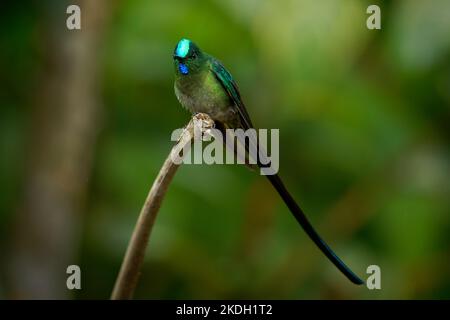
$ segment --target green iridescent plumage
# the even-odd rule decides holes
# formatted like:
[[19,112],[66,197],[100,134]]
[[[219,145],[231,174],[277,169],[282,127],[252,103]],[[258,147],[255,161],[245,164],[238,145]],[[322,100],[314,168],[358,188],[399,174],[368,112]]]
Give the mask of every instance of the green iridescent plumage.
[[[177,45],[174,52],[175,80],[175,93],[182,106],[194,113],[206,113],[215,121],[218,128],[240,128],[245,129],[254,128],[243,102],[237,85],[231,75],[217,59],[201,51],[195,43],[183,38]],[[338,269],[351,281],[356,284],[363,284],[362,280],[358,277],[344,264],[316,232],[301,209],[286,188],[278,175],[267,175],[269,180],[280,195],[296,219],[311,239]]]

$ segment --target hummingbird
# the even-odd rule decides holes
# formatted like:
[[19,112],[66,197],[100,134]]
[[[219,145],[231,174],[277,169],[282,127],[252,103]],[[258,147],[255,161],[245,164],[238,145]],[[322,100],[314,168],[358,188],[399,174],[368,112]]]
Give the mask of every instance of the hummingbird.
[[[241,129],[246,130],[254,127],[242,99],[238,86],[231,75],[219,60],[203,51],[191,40],[183,38],[177,43],[173,55],[175,74],[174,90],[177,98],[181,105],[192,113],[205,113],[214,120],[216,128],[222,131],[226,129]],[[364,283],[334,252],[320,236],[309,221],[303,211],[288,191],[278,174],[266,175],[266,176],[287,206],[294,217],[310,238],[330,261],[354,284],[360,285]],[[262,164],[257,162],[258,167]]]

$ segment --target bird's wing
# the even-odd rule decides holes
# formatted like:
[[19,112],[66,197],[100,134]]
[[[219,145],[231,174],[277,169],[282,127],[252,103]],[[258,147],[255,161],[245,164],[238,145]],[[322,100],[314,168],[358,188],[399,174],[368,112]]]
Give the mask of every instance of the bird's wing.
[[[233,103],[232,107],[237,111],[242,129],[247,130],[254,127],[243,102],[237,85],[231,75],[217,59],[211,57],[211,69],[216,78],[227,93],[230,99]],[[239,158],[247,159],[246,164],[249,168],[254,169],[254,166],[249,164],[251,157],[258,164],[258,156],[257,158],[258,146],[257,139],[251,138],[248,140],[238,135],[232,135],[237,138],[238,145],[243,146],[244,152],[246,154],[239,154],[242,150],[238,148],[234,151]],[[229,124],[224,124],[226,128]],[[253,153],[249,151],[253,149]]]
[[231,100],[233,101],[241,120],[241,124],[242,124],[245,130],[253,127],[251,120],[243,102],[242,101],[239,90],[236,83],[229,72],[225,68],[219,61],[212,57],[211,62],[211,67],[212,71],[216,77],[228,94]]

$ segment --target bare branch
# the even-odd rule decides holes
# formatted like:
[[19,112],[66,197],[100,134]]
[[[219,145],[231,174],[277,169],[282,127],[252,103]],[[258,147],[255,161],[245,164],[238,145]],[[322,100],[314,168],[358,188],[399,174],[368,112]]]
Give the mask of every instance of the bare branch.
[[[115,300],[122,299],[131,299],[137,284],[147,245],[155,220],[163,199],[170,184],[179,166],[180,162],[174,163],[174,156],[182,159],[186,154],[190,147],[193,140],[201,137],[209,129],[213,128],[214,122],[208,115],[199,113],[194,116],[184,130],[180,138],[165,161],[161,169],[152,186],[141,211],[130,241],[118,276],[112,294],[111,299]],[[203,133],[200,135],[194,134],[194,131]]]

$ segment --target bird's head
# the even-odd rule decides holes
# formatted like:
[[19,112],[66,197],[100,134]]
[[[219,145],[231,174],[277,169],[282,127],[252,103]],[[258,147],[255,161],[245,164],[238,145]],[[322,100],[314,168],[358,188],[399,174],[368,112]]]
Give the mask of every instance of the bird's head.
[[200,70],[205,60],[204,55],[195,43],[187,39],[181,39],[175,48],[173,56],[174,62],[175,67],[177,74],[186,75],[194,73]]

